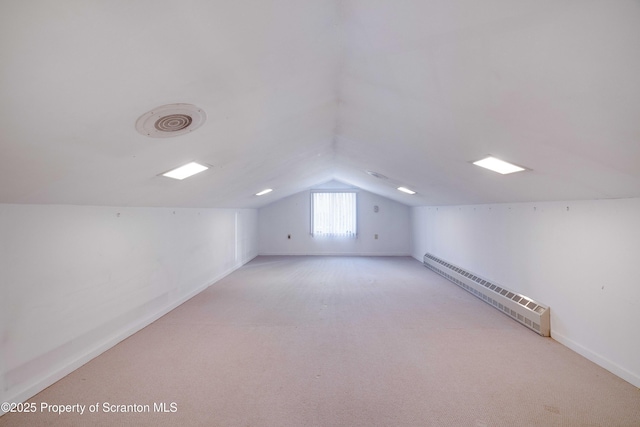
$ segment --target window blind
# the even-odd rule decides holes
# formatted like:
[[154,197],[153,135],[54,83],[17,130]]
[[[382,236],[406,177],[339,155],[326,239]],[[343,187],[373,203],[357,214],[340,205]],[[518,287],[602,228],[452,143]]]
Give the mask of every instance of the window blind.
[[356,213],[356,192],[312,192],[312,235],[316,237],[351,237],[355,238],[357,234]]

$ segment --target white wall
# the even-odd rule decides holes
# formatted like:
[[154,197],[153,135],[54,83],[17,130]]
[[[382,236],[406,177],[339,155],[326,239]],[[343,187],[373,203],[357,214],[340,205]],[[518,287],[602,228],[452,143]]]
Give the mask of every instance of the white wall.
[[428,252],[550,306],[553,338],[640,388],[640,277],[637,266],[640,259],[640,199],[530,203],[495,205],[427,207],[412,208],[413,256],[421,262],[424,253]]
[[[259,210],[259,254],[264,255],[351,255],[408,256],[411,252],[410,207],[359,189],[358,196],[358,235],[357,239],[331,238],[315,238],[310,235],[310,191],[305,191],[273,203]],[[341,188],[338,184],[325,186],[322,188]],[[380,206],[377,214],[373,209],[374,205]],[[378,233],[378,239],[374,238]]]
[[33,395],[199,292],[257,255],[257,210],[85,207],[83,206],[0,205],[0,381],[1,401],[21,401]]

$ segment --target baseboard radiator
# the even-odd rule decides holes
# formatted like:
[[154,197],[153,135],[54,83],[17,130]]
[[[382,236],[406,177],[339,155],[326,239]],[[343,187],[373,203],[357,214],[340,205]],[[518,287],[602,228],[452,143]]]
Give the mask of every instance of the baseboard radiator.
[[424,255],[423,264],[428,268],[444,277],[530,329],[539,334],[546,337],[550,336],[550,308],[527,297],[516,293],[494,283],[427,253]]

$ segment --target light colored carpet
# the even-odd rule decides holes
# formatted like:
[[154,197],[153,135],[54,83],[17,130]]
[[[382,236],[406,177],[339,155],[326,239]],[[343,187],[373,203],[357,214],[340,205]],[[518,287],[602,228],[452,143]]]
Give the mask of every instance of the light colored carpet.
[[[71,414],[8,414],[0,418],[0,425],[177,425],[240,426],[640,426],[640,391],[549,338],[542,338],[409,258],[311,257],[258,257],[253,261],[31,399],[33,403],[101,405],[99,413]],[[151,413],[104,413],[103,403],[149,405]],[[175,403],[176,412],[154,412],[154,403]]]

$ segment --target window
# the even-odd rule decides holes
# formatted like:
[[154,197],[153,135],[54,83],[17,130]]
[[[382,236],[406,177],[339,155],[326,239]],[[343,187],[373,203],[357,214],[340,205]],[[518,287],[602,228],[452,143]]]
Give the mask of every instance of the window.
[[356,212],[356,192],[312,192],[311,207],[311,234],[315,237],[350,237],[355,238],[357,235]]

